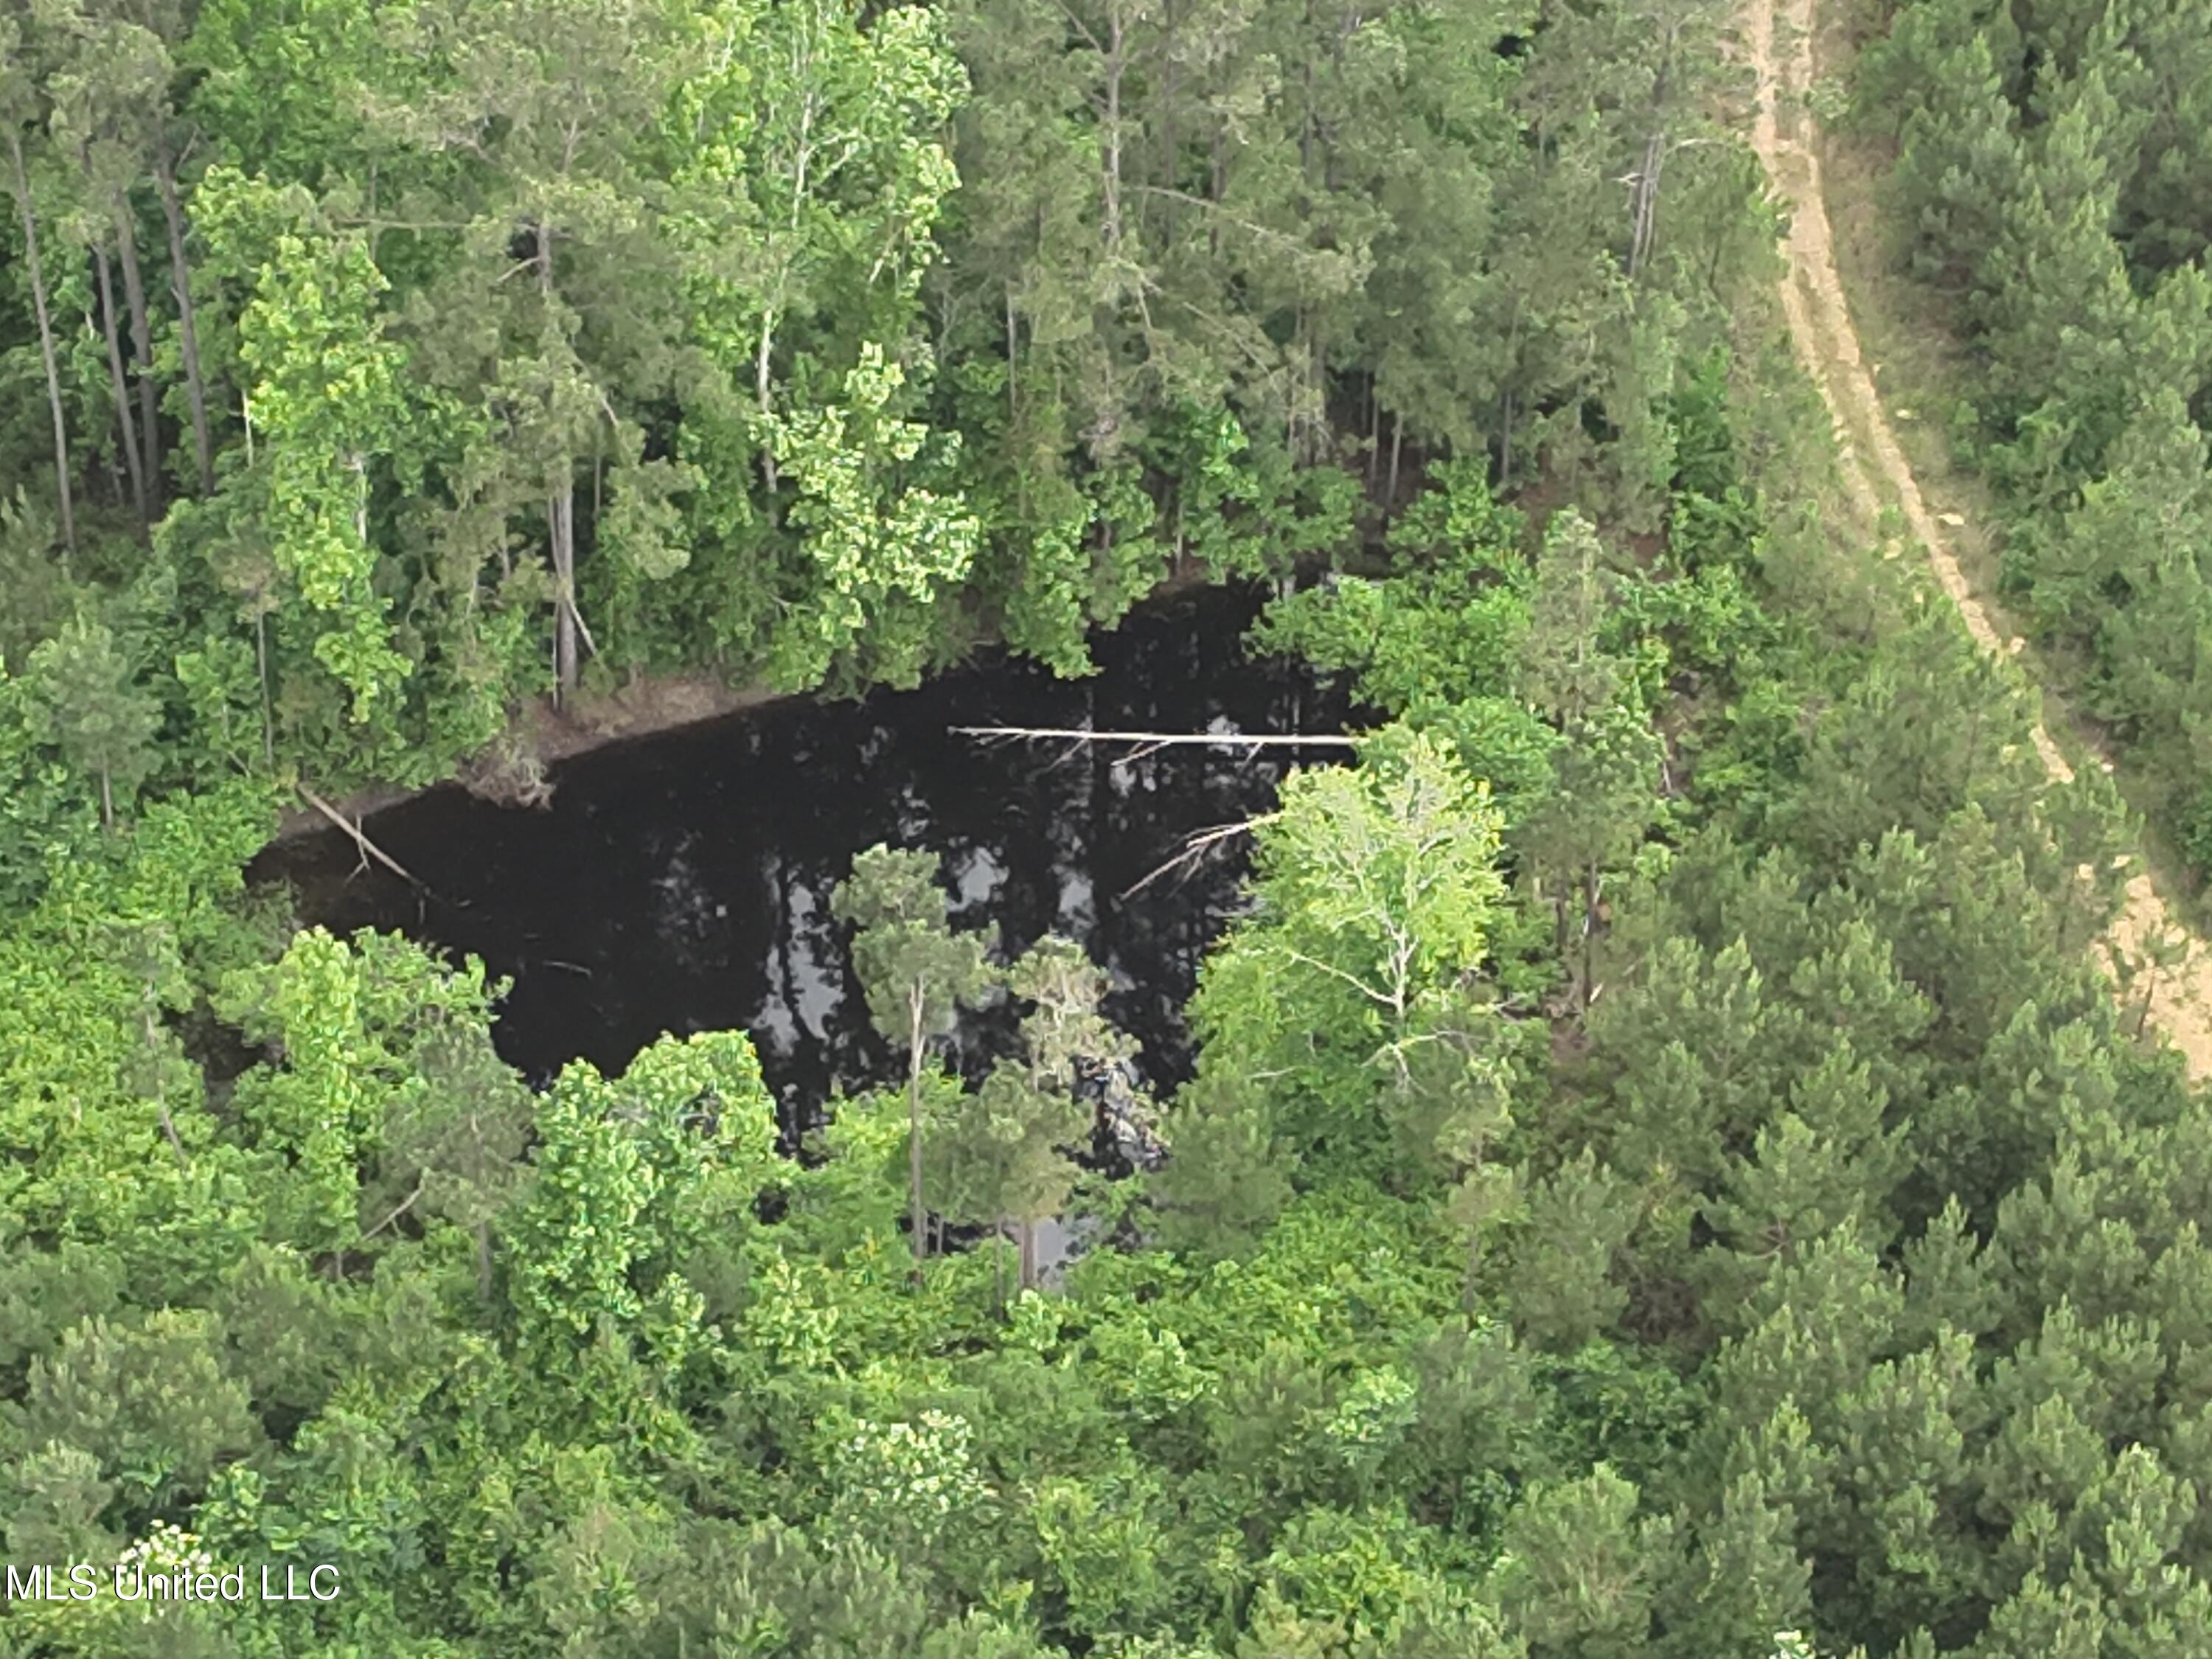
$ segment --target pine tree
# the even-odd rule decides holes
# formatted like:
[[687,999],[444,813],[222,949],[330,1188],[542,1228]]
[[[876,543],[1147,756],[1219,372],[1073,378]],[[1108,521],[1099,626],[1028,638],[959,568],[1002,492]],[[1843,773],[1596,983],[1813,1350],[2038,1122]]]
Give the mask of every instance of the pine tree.
[[975,934],[953,934],[947,924],[948,902],[938,885],[938,861],[933,854],[892,849],[879,844],[856,857],[851,875],[832,894],[832,915],[854,929],[854,965],[878,1030],[908,1055],[909,1241],[917,1276],[928,1249],[923,1171],[922,1079],[930,1043],[951,1034],[963,1006],[976,1003],[995,981],[986,961],[986,940]]
[[116,826],[118,797],[127,805],[159,763],[153,743],[162,720],[160,707],[151,693],[139,687],[136,670],[112,632],[104,624],[81,616],[34,650],[27,665],[41,707],[41,736],[58,750],[68,764],[97,781],[102,823],[112,831]]
[[951,1174],[942,1209],[959,1219],[1014,1223],[1019,1246],[1019,1286],[1028,1290],[1038,1281],[1036,1225],[1063,1211],[1081,1170],[1069,1153],[1086,1145],[1097,1111],[1079,1089],[1087,1069],[1118,1067],[1134,1056],[1134,1042],[1109,1025],[1097,1011],[1107,985],[1104,975],[1073,941],[1048,935],[1009,967],[1005,981],[1012,996],[1033,1005],[1020,1024],[1020,1057],[996,1065],[942,1139]]

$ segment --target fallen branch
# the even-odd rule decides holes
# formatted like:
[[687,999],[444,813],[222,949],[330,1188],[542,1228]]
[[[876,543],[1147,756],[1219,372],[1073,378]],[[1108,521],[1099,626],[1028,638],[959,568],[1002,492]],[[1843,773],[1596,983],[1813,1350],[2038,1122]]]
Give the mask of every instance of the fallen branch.
[[304,784],[299,784],[298,793],[313,807],[352,838],[361,853],[364,867],[368,860],[372,857],[402,878],[416,886],[424,884],[403,866],[374,842],[356,822],[347,818],[344,815]]
[[593,658],[598,658],[600,654],[595,641],[574,598],[564,595],[562,602],[577,629],[587,650]]
[[1043,728],[964,726],[948,727],[949,732],[994,740],[1066,740],[1081,743],[1126,743],[1148,750],[1174,745],[1241,748],[1271,746],[1319,746],[1353,748],[1359,739],[1343,734],[1168,733],[1091,730],[1079,728]]
[[1162,877],[1177,869],[1192,867],[1210,848],[1280,816],[1279,812],[1270,812],[1237,823],[1215,826],[1191,834],[1182,850],[1118,895],[1121,900],[1127,899]]
[[375,1226],[362,1235],[360,1243],[365,1243],[392,1225],[410,1209],[422,1197],[427,1183],[427,1173],[418,1181],[413,1191]]

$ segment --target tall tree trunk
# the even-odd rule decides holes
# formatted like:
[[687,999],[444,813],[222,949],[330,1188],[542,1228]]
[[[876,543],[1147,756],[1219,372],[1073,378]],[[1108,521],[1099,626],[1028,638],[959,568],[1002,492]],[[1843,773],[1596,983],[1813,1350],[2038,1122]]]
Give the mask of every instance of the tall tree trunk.
[[1584,912],[1583,920],[1581,1006],[1586,1012],[1590,1005],[1594,987],[1594,946],[1598,919],[1601,874],[1600,867],[1593,862],[1586,870],[1583,885]]
[[170,248],[173,286],[179,308],[181,352],[191,415],[198,477],[203,496],[213,492],[212,448],[207,389],[203,375],[196,329],[196,313],[191,289],[190,265],[185,246],[185,225],[172,160],[164,150],[157,159],[156,174]]
[[[564,456],[547,505],[549,541],[556,581],[555,667],[557,705],[568,700],[575,690],[577,676],[577,625],[580,615],[574,594],[574,492],[573,464]],[[555,298],[550,227],[541,217],[535,225],[535,262],[541,300],[550,319]]]
[[137,401],[142,428],[141,447],[145,467],[146,514],[149,519],[159,518],[162,504],[161,461],[159,428],[159,398],[151,356],[150,326],[142,274],[136,247],[136,225],[126,200],[117,200],[112,216],[130,318],[137,381]]
[[274,771],[272,705],[270,696],[266,627],[267,611],[256,607],[256,653],[260,690],[261,716],[265,763]]
[[[563,456],[546,504],[546,535],[553,557],[553,678],[556,703],[563,703],[575,695],[575,635],[582,614],[575,601],[575,463]],[[538,223],[538,295],[550,319],[553,314],[553,234],[543,218]]]
[[476,1237],[476,1263],[477,1284],[481,1300],[489,1303],[493,1288],[493,1264],[489,1221],[480,1221],[474,1230]]
[[20,136],[10,125],[9,141],[14,181],[25,238],[26,257],[50,408],[58,507],[65,551],[72,558],[76,551],[72,489],[65,417],[52,328],[39,246],[36,222]]
[[908,1097],[909,1124],[909,1204],[910,1238],[914,1255],[913,1278],[917,1285],[921,1280],[927,1248],[925,1230],[927,1216],[923,1195],[923,1164],[920,1103],[923,1057],[924,989],[918,981],[910,991],[910,1020]]
[[[1208,199],[1213,206],[1219,206],[1225,198],[1227,163],[1225,130],[1218,123],[1211,139],[1209,162]],[[1221,214],[1216,212],[1206,215],[1209,258],[1218,261],[1221,256]]]
[[1632,196],[1632,240],[1626,273],[1632,283],[1637,279],[1650,258],[1656,239],[1656,215],[1662,170],[1666,151],[1666,138],[1663,131],[1655,131],[1648,136],[1642,161],[1634,178]]
[[555,659],[558,702],[565,702],[573,697],[578,681],[577,608],[574,598],[574,489],[572,479],[563,479],[548,501],[551,554],[556,587]]
[[1504,363],[1505,385],[1502,387],[1500,404],[1501,430],[1498,489],[1501,495],[1510,488],[1512,472],[1514,427],[1516,411],[1516,399],[1513,378],[1516,372],[1522,316],[1522,302],[1516,294],[1509,327]]
[[[142,1030],[154,1077],[160,1078],[161,1045],[154,988],[149,984],[142,1007]],[[157,1081],[152,1088],[160,1123],[180,1168],[190,1169],[190,1160],[167,1102],[166,1091]]]
[[110,371],[111,390],[135,507],[143,537],[150,525],[151,519],[145,479],[122,355],[110,264],[105,246],[95,246],[94,252],[98,290],[102,313],[102,326]]
[[[1161,157],[1157,176],[1171,186],[1179,188],[1182,179],[1179,154],[1181,141],[1178,119],[1181,89],[1179,82],[1181,19],[1176,0],[1169,0],[1164,9],[1163,33],[1158,46],[1162,77],[1158,104]],[[1175,241],[1182,204],[1172,195],[1160,201],[1164,230],[1160,241],[1170,246]]]
[[1381,459],[1379,400],[1376,394],[1375,376],[1370,373],[1367,378],[1367,399],[1369,417],[1367,480],[1370,491],[1376,480]]
[[1038,1282],[1036,1229],[1033,1220],[1024,1217],[1018,1224],[1019,1256],[1018,1286],[1023,1291],[1035,1288]]
[[1124,17],[1121,4],[1111,7],[1109,40],[1103,180],[1103,239],[1109,258],[1118,260],[1123,240],[1121,191],[1122,181],[1122,148],[1121,92],[1127,66],[1124,52]]
[[1462,1280],[1462,1307],[1471,1314],[1480,1310],[1480,1290],[1483,1257],[1482,1230],[1479,1224],[1470,1224]]
[[773,307],[764,312],[757,346],[755,366],[757,409],[761,420],[764,447],[762,453],[763,474],[767,489],[772,492],[778,487],[779,475],[768,423],[772,412],[771,372],[775,313]]

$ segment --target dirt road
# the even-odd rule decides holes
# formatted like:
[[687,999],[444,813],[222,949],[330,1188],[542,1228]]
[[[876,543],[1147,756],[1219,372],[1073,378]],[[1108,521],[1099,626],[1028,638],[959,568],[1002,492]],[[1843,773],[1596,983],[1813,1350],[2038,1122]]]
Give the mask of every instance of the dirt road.
[[[1898,443],[1863,356],[1838,273],[1818,155],[1802,133],[1804,94],[1812,82],[1813,0],[1752,0],[1745,27],[1745,46],[1759,77],[1753,144],[1791,216],[1782,300],[1796,349],[1824,398],[1838,434],[1843,482],[1869,527],[1891,501],[1897,505],[1975,641],[1994,653],[2008,646],[1969,585]],[[2148,1015],[2184,1054],[2192,1078],[2212,1077],[2212,950],[2191,936],[2183,961],[2158,976]],[[2124,908],[2097,954],[2101,966],[2113,973],[2115,951],[2129,961],[2142,960],[2147,942],[2168,936],[2176,927],[2148,873],[2137,873],[2128,885]],[[2071,781],[2073,770],[2041,724],[2033,732],[2036,746],[2053,779]],[[1784,97],[1794,112],[1785,125],[1777,107]]]

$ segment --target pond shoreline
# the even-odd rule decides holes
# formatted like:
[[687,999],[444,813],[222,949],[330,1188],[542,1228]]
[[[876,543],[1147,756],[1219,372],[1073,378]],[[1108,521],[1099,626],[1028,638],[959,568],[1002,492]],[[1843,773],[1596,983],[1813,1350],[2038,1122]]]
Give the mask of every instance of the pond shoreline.
[[[574,758],[629,741],[652,738],[799,698],[822,696],[821,690],[779,691],[760,684],[732,685],[706,671],[690,670],[645,676],[611,692],[582,698],[572,709],[557,708],[550,692],[528,704],[486,752],[508,743],[523,769],[542,772]],[[470,775],[471,761],[464,761],[454,775],[424,787],[379,785],[329,802],[351,825],[359,826],[374,815],[439,791],[460,788],[481,799],[521,810],[547,803],[520,798],[514,791],[478,784]],[[1185,596],[1226,586],[1193,568],[1168,577],[1130,608],[1123,623]],[[333,829],[325,813],[304,803],[285,810],[267,847],[280,847]],[[977,652],[989,650],[1000,642],[990,638],[977,641]]]
[[[509,744],[526,768],[546,770],[579,757],[633,740],[647,738],[817,693],[776,691],[763,686],[733,686],[696,671],[646,676],[612,692],[581,699],[569,709],[556,708],[550,694],[525,707],[497,743]],[[473,784],[464,763],[462,770],[437,782],[416,787],[385,784],[358,791],[330,803],[345,819],[356,825],[380,812],[441,791],[459,788],[486,800],[525,810],[533,804],[501,791]],[[286,809],[268,846],[283,845],[331,830],[331,822],[321,811],[305,805]]]
[[[1098,673],[1073,680],[1000,647],[909,691],[881,689],[863,698],[766,697],[714,687],[626,698],[611,714],[550,719],[525,735],[563,757],[546,810],[515,811],[494,793],[448,786],[422,792],[372,818],[367,831],[390,866],[327,826],[264,849],[248,878],[290,887],[300,919],[345,935],[365,927],[401,934],[509,983],[493,1034],[503,1057],[533,1080],[581,1057],[613,1076],[659,1034],[748,1030],[777,1098],[795,1113],[896,1073],[854,980],[830,896],[860,852],[879,842],[933,853],[957,928],[985,928],[1014,953],[1049,932],[1076,940],[1109,977],[1108,1014],[1140,1045],[1143,1076],[1156,1087],[1181,1080],[1190,1053],[1182,1013],[1205,953],[1243,901],[1244,843],[1218,833],[1274,808],[1282,777],[1321,757],[1288,750],[977,743],[964,728],[1010,725],[1066,729],[1340,734],[1351,711],[1347,693],[1297,661],[1247,654],[1242,643],[1266,596],[1249,589],[1212,589],[1148,605],[1093,641]],[[946,1054],[975,1079],[1012,1039],[1009,1005],[964,1015]],[[1188,857],[1194,836],[1220,842],[1206,858]]]

